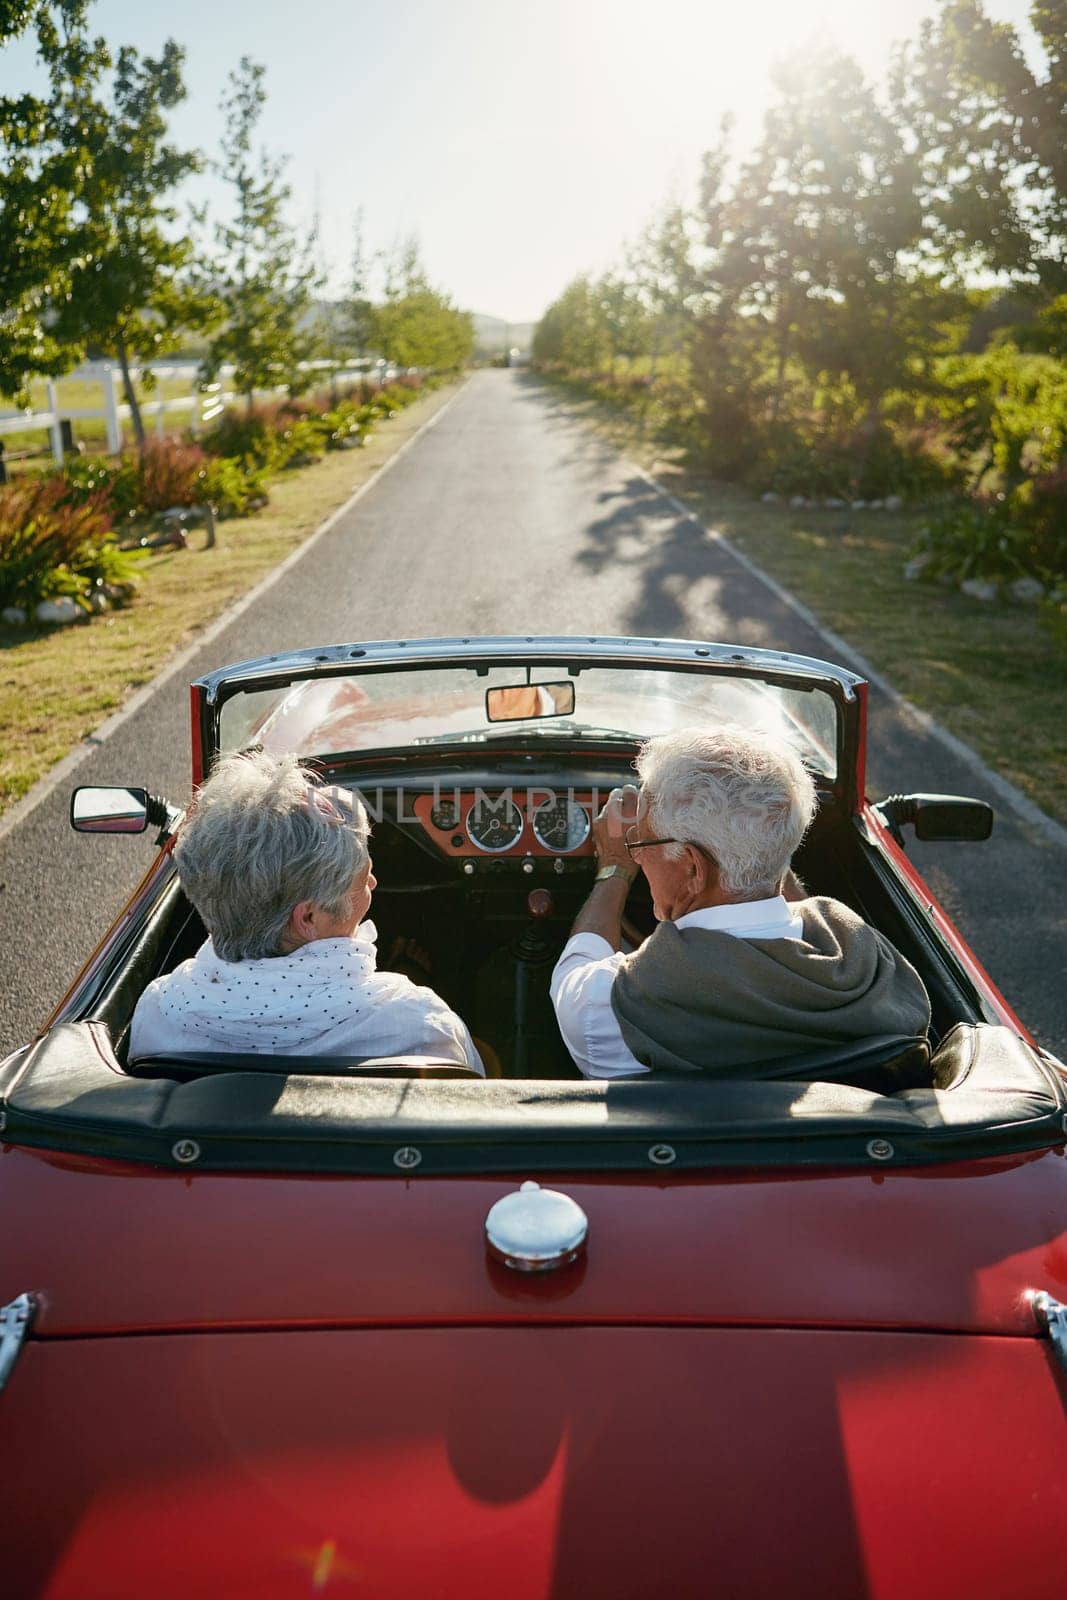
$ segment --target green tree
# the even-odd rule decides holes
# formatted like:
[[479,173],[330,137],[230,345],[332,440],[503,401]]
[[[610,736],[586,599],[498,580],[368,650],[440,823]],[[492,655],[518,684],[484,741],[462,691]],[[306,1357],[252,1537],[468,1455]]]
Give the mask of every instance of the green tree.
[[309,385],[311,378],[299,368],[315,354],[316,337],[312,312],[312,295],[319,282],[312,238],[299,241],[285,214],[291,193],[283,178],[285,161],[253,150],[254,135],[265,103],[265,69],[246,56],[232,75],[221,105],[227,120],[218,174],[234,191],[235,213],[216,227],[215,288],[224,309],[225,322],[210,343],[204,372],[213,376],[224,363],[235,365],[235,384],[251,408],[256,389],[287,385],[294,394]]
[[48,92],[42,96],[27,94],[0,97],[0,393],[21,394],[32,374],[63,372],[76,362],[81,352],[63,343],[51,326],[53,305],[61,303],[69,290],[71,271],[81,252],[85,192],[91,177],[91,156],[84,143],[82,122],[70,112],[109,62],[104,41],[89,39],[84,31],[87,0],[10,0],[0,7],[0,44],[34,30],[38,56],[48,74]]
[[558,300],[551,302],[534,328],[531,343],[532,358],[537,364],[545,366],[556,366],[562,363],[565,327],[565,311]]
[[1013,25],[990,20],[980,0],[944,0],[938,14],[921,25],[917,39],[897,56],[891,87],[895,115],[915,151],[920,168],[926,247],[940,265],[962,278],[983,270],[1042,285],[1053,294],[1067,289],[1064,237],[1067,232],[1067,0],[1047,0],[1033,5],[1031,15],[1049,62],[1044,76],[1030,68]]
[[171,39],[158,58],[142,57],[126,46],[118,54],[110,102],[83,96],[79,111],[92,172],[85,195],[87,215],[81,231],[83,250],[70,269],[68,293],[58,305],[53,333],[66,343],[94,347],[117,359],[138,446],[144,448],[144,427],[130,365],[145,364],[174,350],[187,330],[208,327],[218,314],[218,302],[192,275],[193,241],[174,232],[178,214],[170,197],[178,184],[203,166],[198,152],[180,150],[166,141],[166,116],[185,96],[182,49]]
[[346,337],[356,356],[364,356],[369,348],[373,332],[373,305],[369,295],[371,266],[365,243],[363,211],[359,208],[353,222],[353,239],[348,296],[343,308]]
[[649,336],[648,317],[636,284],[625,275],[618,273],[609,273],[599,280],[594,287],[599,301],[600,316],[605,328],[610,347],[610,363],[613,377],[620,358],[631,360],[643,354],[648,347]]
[[400,367],[416,366],[436,370],[453,370],[469,359],[474,347],[473,323],[469,313],[459,311],[447,296],[431,287],[421,260],[418,240],[411,236],[393,248],[386,260],[385,301],[372,309],[370,342],[386,360]]
[[[922,382],[932,354],[945,346],[945,328],[967,311],[966,297],[945,284],[923,259],[924,224],[919,164],[899,125],[850,57],[829,50],[795,56],[776,71],[777,100],[768,113],[759,147],[730,183],[723,149],[713,151],[706,164],[702,204],[708,259],[706,279],[715,322],[746,316],[763,330],[764,355],[749,377],[766,395],[770,422],[780,417],[789,400],[793,410],[813,407],[820,393],[836,392],[836,421],[851,407],[872,436],[879,426],[887,394]],[[739,343],[720,328],[719,353]],[[800,383],[804,391],[789,397],[787,389]]]
[[653,386],[659,361],[664,354],[687,358],[703,295],[703,286],[694,265],[693,220],[686,209],[676,202],[670,202],[644,230],[627,254],[628,273],[644,310],[647,332],[646,346],[650,351],[649,389]]
[[534,334],[533,353],[538,361],[557,361],[573,370],[595,373],[604,367],[610,356],[609,333],[598,288],[587,275],[579,275],[568,284],[556,301],[548,309]]

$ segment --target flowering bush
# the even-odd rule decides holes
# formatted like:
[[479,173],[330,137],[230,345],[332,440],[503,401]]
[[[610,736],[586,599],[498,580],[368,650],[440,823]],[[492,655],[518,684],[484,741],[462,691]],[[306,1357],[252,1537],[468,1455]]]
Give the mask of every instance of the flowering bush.
[[0,604],[30,611],[40,600],[66,594],[86,604],[93,588],[101,584],[131,586],[144,560],[142,553],[119,551],[112,529],[112,517],[104,494],[99,492],[73,505],[65,495],[65,484],[53,478],[33,478],[0,491]]
[[173,506],[188,506],[199,502],[198,484],[205,460],[204,451],[196,444],[174,436],[147,442],[140,461],[140,493],[139,508],[149,514],[163,511]]
[[71,455],[62,467],[0,490],[0,604],[29,612],[43,598],[70,595],[88,610],[92,591],[106,585],[113,598],[131,592],[148,553],[119,548],[113,524],[156,515],[172,507],[211,504],[220,516],[242,516],[266,501],[268,476],[286,465],[312,460],[365,430],[379,417],[410,403],[425,385],[420,378],[404,378],[383,389],[365,383],[330,407],[329,400],[264,404],[224,414],[202,440],[173,436],[149,440],[140,456],[130,451],[119,459]]

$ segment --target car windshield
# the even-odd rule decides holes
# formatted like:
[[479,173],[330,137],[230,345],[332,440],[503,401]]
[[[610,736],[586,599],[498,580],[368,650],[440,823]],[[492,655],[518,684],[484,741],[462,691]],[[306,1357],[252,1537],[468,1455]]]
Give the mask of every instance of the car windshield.
[[[291,686],[238,692],[222,704],[219,746],[226,753],[257,742],[274,751],[310,756],[419,747],[433,744],[599,737],[632,741],[694,725],[734,723],[788,735],[812,767],[831,780],[836,776],[837,709],[825,691],[770,684],[757,679],[678,670],[583,667],[569,674],[575,692],[572,712],[559,715],[547,688],[568,676],[565,668],[540,666],[529,674],[522,666],[456,667],[377,671],[307,680]],[[489,720],[486,691],[516,690],[507,720]]]

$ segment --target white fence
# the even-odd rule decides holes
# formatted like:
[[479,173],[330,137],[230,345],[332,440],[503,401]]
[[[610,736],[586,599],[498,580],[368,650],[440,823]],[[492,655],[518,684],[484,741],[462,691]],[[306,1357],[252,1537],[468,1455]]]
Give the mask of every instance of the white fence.
[[[130,417],[131,407],[119,400],[122,381],[119,366],[109,362],[86,363],[67,376],[82,383],[98,383],[103,394],[100,407],[70,407],[59,404],[59,380],[46,379],[47,409],[43,411],[26,410],[0,416],[0,437],[36,430],[48,431],[55,463],[61,464],[64,457],[63,422],[101,418],[105,423],[108,453],[118,454],[123,447],[123,422]],[[194,434],[217,418],[230,402],[245,398],[218,381],[201,387],[198,368],[194,363],[155,365],[150,369],[157,380],[184,378],[189,385],[189,394],[157,399],[146,396],[138,404],[146,427],[152,418],[157,434],[164,434],[167,412],[185,413],[185,425]],[[374,382],[390,382],[398,372],[384,363],[363,360],[340,367],[325,361],[302,364],[301,371],[320,371],[323,384],[370,378]],[[268,390],[255,390],[256,397],[269,397],[288,392],[284,386]],[[221,379],[233,378],[233,366],[220,368]],[[142,368],[130,369],[135,384],[141,376]]]

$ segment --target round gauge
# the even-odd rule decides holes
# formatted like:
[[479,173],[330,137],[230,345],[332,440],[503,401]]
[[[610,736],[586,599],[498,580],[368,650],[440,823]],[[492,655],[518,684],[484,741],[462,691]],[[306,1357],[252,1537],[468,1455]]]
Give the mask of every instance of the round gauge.
[[494,800],[488,797],[481,797],[467,814],[466,827],[469,839],[480,849],[487,852],[503,852],[513,848],[523,833],[523,815],[510,799],[503,795]]
[[589,836],[591,825],[589,815],[583,806],[574,801],[558,795],[539,807],[533,819],[532,826],[536,838],[546,848],[557,853],[566,853],[579,848]]
[[430,810],[430,820],[433,826],[441,831],[448,832],[455,830],[458,824],[458,814],[455,802],[450,799],[443,799]]

